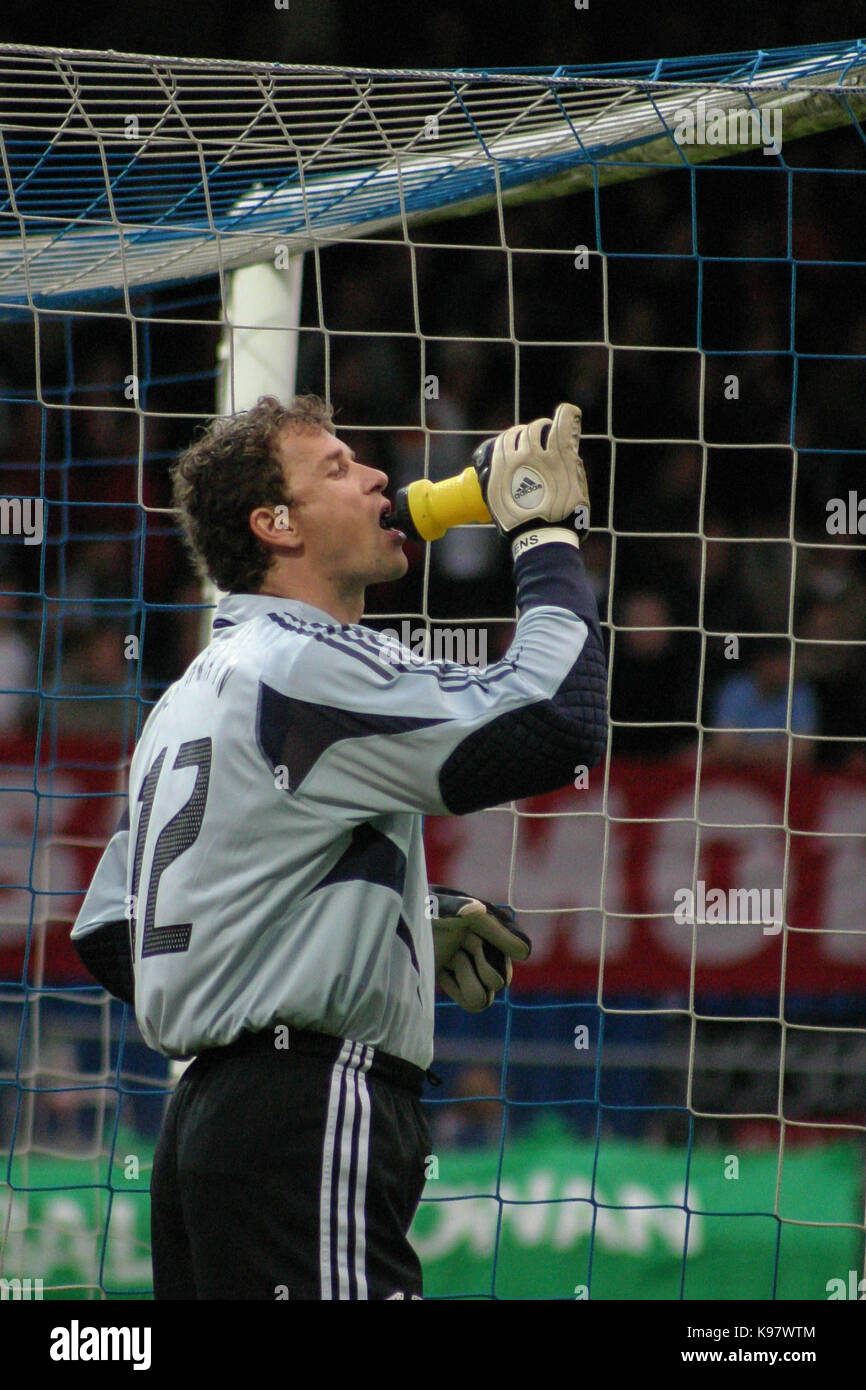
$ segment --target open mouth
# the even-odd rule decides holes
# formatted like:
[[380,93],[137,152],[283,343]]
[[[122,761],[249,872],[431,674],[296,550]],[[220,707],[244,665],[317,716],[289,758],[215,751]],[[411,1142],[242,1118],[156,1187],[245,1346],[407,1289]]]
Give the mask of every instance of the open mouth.
[[381,511],[379,522],[380,528],[384,530],[402,545],[406,541],[407,537],[405,533],[398,524],[398,518],[392,510],[390,504]]

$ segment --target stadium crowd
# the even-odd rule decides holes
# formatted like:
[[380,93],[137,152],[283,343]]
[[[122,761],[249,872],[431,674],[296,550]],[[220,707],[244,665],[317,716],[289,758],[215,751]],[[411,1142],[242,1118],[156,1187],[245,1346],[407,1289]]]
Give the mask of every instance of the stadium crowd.
[[[785,736],[724,734],[725,728],[786,728],[792,652],[791,722],[795,759],[862,768],[866,674],[866,567],[862,537],[828,530],[828,505],[856,488],[862,443],[854,413],[841,405],[856,394],[866,345],[866,319],[849,260],[863,232],[844,203],[826,215],[832,182],[811,171],[834,134],[793,146],[804,169],[793,176],[792,254],[801,261],[794,295],[786,252],[788,178],[764,165],[707,168],[692,193],[688,175],[677,172],[590,193],[505,211],[513,279],[514,337],[509,327],[506,259],[492,214],[417,229],[414,258],[399,237],[322,251],[322,316],[313,265],[306,271],[297,387],[324,391],[326,363],[339,428],[365,459],[386,469],[394,489],[426,471],[436,479],[461,471],[478,441],[513,422],[549,413],[561,398],[581,404],[594,527],[586,551],[612,650],[613,755],[692,756],[702,724],[704,755],[775,760],[786,755]],[[202,598],[169,514],[169,462],[215,406],[218,303],[212,282],[194,292],[169,290],[134,300],[139,350],[153,364],[136,401],[129,399],[131,331],[123,316],[41,320],[38,341],[29,318],[0,325],[0,429],[6,494],[46,499],[45,545],[0,541],[3,629],[0,651],[0,731],[133,736],[141,713],[187,665],[200,643]],[[491,661],[507,644],[514,607],[509,562],[492,528],[454,531],[433,547],[426,592],[424,549],[410,545],[411,572],[398,588],[370,594],[369,612],[483,626]],[[719,216],[732,197],[751,209],[737,220]],[[425,341],[424,367],[413,322],[416,307]],[[607,293],[603,293],[600,250],[607,255]],[[42,402],[33,385],[37,351]],[[580,269],[577,241],[589,247]]]

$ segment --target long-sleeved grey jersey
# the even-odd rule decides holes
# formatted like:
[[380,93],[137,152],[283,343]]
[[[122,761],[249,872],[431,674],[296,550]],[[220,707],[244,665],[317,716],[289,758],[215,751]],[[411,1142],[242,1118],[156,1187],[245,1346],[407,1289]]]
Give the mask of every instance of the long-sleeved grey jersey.
[[515,566],[519,621],[506,657],[485,669],[415,659],[364,625],[345,625],[300,601],[257,595],[231,595],[220,602],[212,641],[152,710],[131,762],[128,817],[106,848],[73,930],[73,940],[126,916],[133,939],[136,1015],[145,1040],[155,1049],[180,1059],[283,1022],[371,1044],[426,1069],[432,1061],[434,966],[422,832],[422,814],[462,813],[560,787],[573,779],[575,764],[595,765],[603,751],[607,728],[605,662],[595,605],[576,549],[553,542],[520,557]]

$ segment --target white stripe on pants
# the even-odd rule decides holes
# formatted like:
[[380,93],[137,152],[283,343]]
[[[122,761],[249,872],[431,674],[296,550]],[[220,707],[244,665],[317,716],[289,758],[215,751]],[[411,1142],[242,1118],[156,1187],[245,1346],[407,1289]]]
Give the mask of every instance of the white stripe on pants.
[[[349,1239],[353,1221],[355,1233],[353,1267],[358,1299],[367,1299],[365,1264],[366,1245],[364,1208],[369,1157],[370,1101],[366,1076],[374,1057],[374,1049],[346,1040],[332,1071],[324,1140],[320,1200],[320,1261],[321,1295],[323,1300],[351,1298]],[[331,1249],[334,1230],[336,1234],[336,1293]],[[353,1152],[353,1134],[357,1112],[359,1117],[357,1149]],[[349,1206],[353,1173],[355,1186],[354,1209]],[[341,1100],[343,1104],[342,1120],[340,1116]]]

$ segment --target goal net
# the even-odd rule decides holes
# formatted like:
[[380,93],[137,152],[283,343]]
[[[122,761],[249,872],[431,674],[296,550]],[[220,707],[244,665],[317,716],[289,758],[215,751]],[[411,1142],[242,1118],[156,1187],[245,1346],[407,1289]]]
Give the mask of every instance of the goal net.
[[[361,71],[0,47],[0,395],[4,458],[0,524],[0,1130],[0,1293],[4,1297],[136,1298],[150,1295],[148,1186],[153,1146],[173,1077],[140,1038],[133,1015],[84,976],[67,939],[90,876],[121,811],[131,749],[150,708],[205,641],[213,602],[188,571],[169,503],[168,466],[202,421],[270,394],[316,391],[335,403],[339,433],[397,486],[461,472],[478,440],[572,400],[582,407],[593,526],[584,551],[608,641],[612,730],[607,762],[553,796],[425,824],[430,877],[511,904],[535,945],[509,996],[478,1017],[440,1001],[426,1192],[413,1230],[429,1296],[484,1298],[857,1298],[864,1271],[864,928],[866,516],[859,407],[866,385],[864,198],[866,48],[858,43],[551,71]],[[468,526],[410,554],[407,579],[371,594],[365,620],[433,659],[490,664],[507,648],[515,618],[510,567],[492,527]]]

